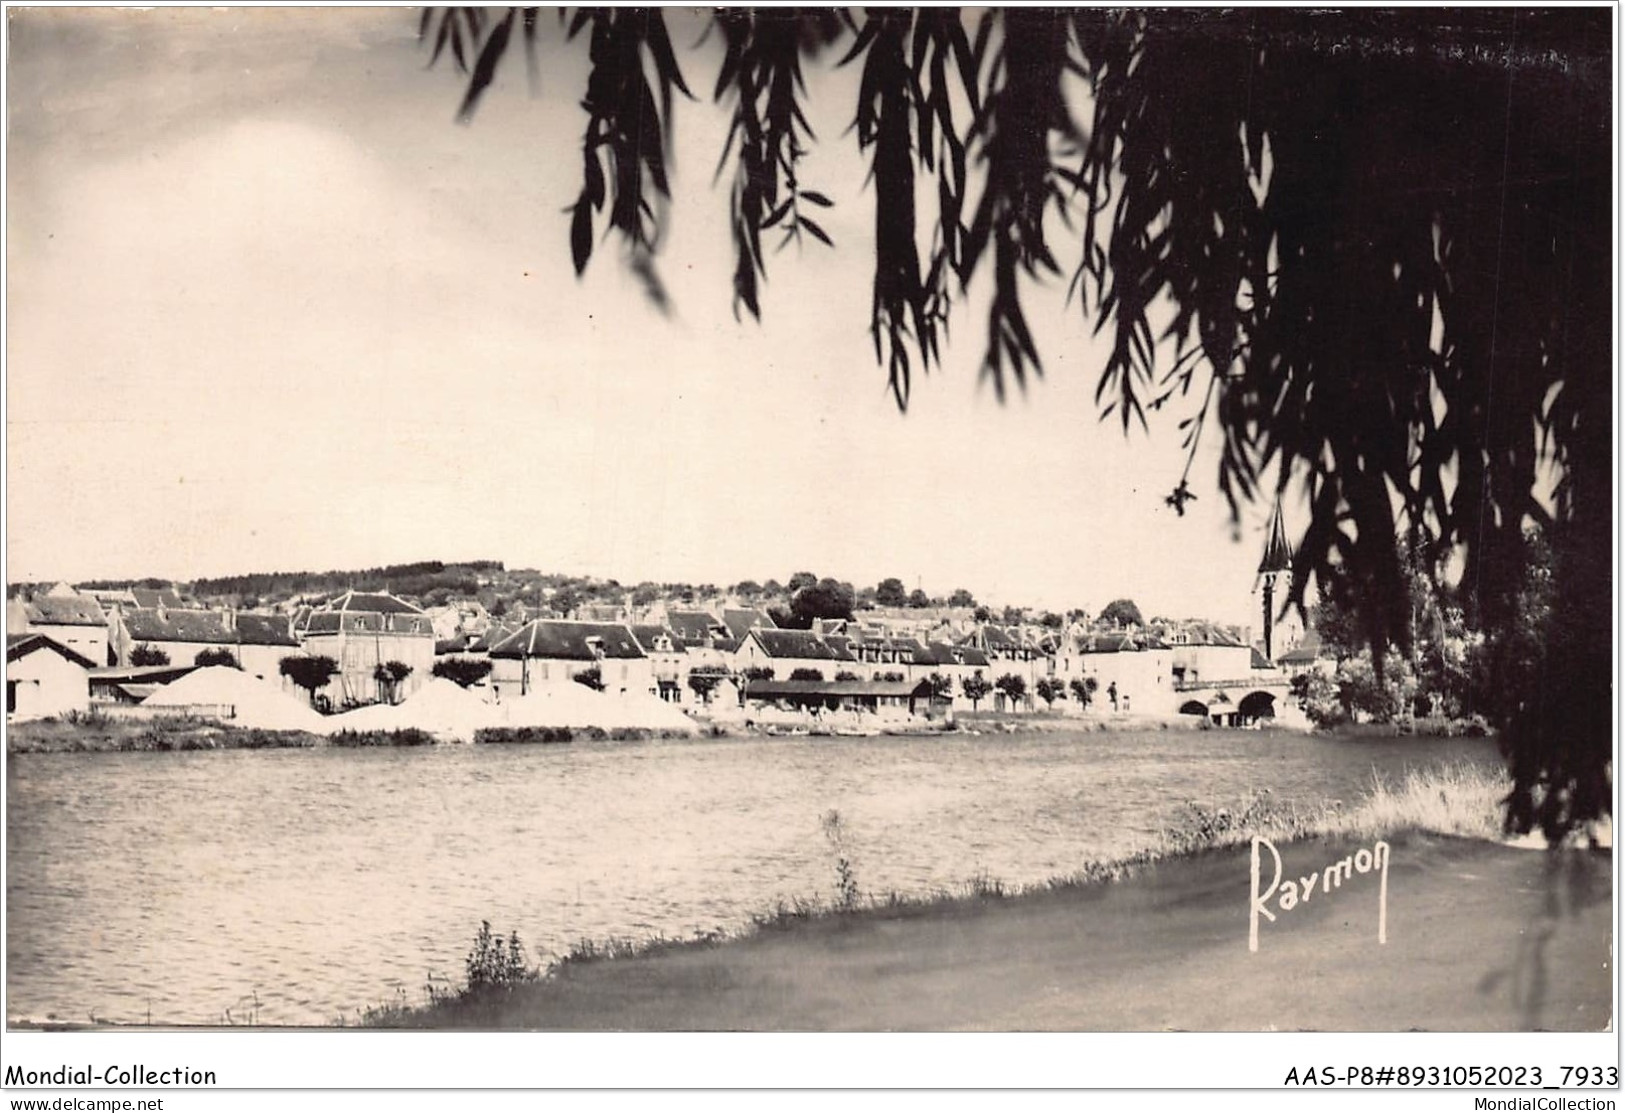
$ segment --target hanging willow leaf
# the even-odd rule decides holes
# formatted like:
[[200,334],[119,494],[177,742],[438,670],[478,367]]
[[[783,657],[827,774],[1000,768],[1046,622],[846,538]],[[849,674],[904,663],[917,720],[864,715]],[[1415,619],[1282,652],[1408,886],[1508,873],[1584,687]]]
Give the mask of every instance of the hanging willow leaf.
[[[845,35],[843,62],[862,65],[852,136],[869,163],[877,204],[871,335],[898,406],[907,406],[911,370],[935,364],[954,300],[983,275],[991,287],[981,370],[999,396],[1044,370],[1023,297],[1062,267],[1057,236],[1072,237],[1068,296],[1105,347],[1095,406],[1126,431],[1177,400],[1204,399],[1182,439],[1189,458],[1169,504],[1182,510],[1202,430],[1218,426],[1217,484],[1237,517],[1248,500],[1296,490],[1312,512],[1295,554],[1289,604],[1302,609],[1310,584],[1343,585],[1375,650],[1411,644],[1410,568],[1457,556],[1463,603],[1483,630],[1537,622],[1548,635],[1537,657],[1497,652],[1494,709],[1514,777],[1508,825],[1560,833],[1610,807],[1612,515],[1612,28],[1606,10],[986,9],[881,9],[856,11],[719,9],[712,18],[724,48],[713,96],[732,112],[725,146],[735,311],[761,315],[762,228],[782,228],[785,243],[831,238],[801,211],[830,201],[797,180],[808,143],[801,65]],[[660,12],[581,8],[560,21],[590,45],[583,189],[571,213],[570,248],[579,272],[604,212],[658,305],[664,297],[652,270],[668,188],[671,98],[685,87]],[[438,8],[418,21],[424,49],[474,65],[464,105],[471,112],[503,60],[515,14]],[[1550,565],[1550,589],[1531,605],[1531,561]],[[916,196],[935,199],[922,261]]]

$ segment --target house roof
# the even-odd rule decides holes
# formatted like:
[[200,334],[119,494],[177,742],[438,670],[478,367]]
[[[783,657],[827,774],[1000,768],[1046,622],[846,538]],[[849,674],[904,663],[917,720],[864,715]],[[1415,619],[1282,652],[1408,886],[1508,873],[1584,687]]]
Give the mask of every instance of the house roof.
[[74,650],[62,645],[44,634],[36,633],[7,635],[7,663],[13,662],[36,652],[46,650],[55,652],[63,658],[88,670],[94,667],[94,663]]
[[1008,629],[993,625],[984,625],[980,633],[982,644],[984,648],[1018,648],[1021,644],[1020,639],[1012,635]]
[[683,645],[675,632],[663,626],[655,624],[636,624],[628,627],[641,648],[647,653],[654,652],[657,642],[663,637],[669,640],[674,649]]
[[855,660],[849,652],[808,631],[795,630],[767,629],[757,627],[749,630],[748,635],[756,638],[768,656],[776,658],[793,658],[843,662],[850,662]]
[[340,612],[396,613],[423,614],[422,609],[387,592],[358,592],[353,589],[327,603],[325,609]]
[[631,659],[645,656],[631,630],[626,625],[593,623],[548,619],[540,619],[529,623],[490,649],[491,656],[505,658],[538,658],[592,661],[599,659]]
[[742,641],[751,629],[777,629],[776,624],[771,617],[764,612],[756,609],[725,609],[722,618],[723,623],[734,637]]
[[175,591],[170,589],[130,588],[130,594],[137,608],[151,608],[162,607],[181,608],[186,606]]
[[135,642],[169,642],[235,644],[237,640],[236,634],[226,626],[221,615],[215,612],[202,610],[167,610],[137,608],[124,612],[123,622],[131,640]]
[[250,645],[297,647],[299,643],[292,633],[289,621],[286,616],[265,615],[252,613],[240,613],[234,618],[238,644]]
[[167,683],[193,672],[198,666],[190,663],[146,666],[118,666],[91,669],[90,679],[93,685],[120,685],[130,683]]
[[827,696],[873,696],[906,697],[930,694],[930,683],[924,679],[917,681],[796,681],[790,680],[748,681],[745,687],[745,698],[769,699],[796,696],[822,695]]
[[1331,659],[1335,656],[1326,646],[1314,631],[1306,631],[1304,638],[1297,647],[1277,658],[1281,664],[1310,664],[1323,659]]
[[71,595],[63,596],[44,594],[35,597],[27,604],[31,623],[46,625],[104,626],[108,620],[100,605],[93,597],[86,595]]
[[1243,643],[1230,632],[1214,623],[1203,621],[1188,623],[1184,628],[1186,639],[1185,644],[1232,647],[1243,647]]
[[707,612],[698,611],[673,610],[668,612],[667,619],[669,627],[686,643],[691,644],[703,643],[707,637],[711,636],[715,628],[727,629],[717,618]]

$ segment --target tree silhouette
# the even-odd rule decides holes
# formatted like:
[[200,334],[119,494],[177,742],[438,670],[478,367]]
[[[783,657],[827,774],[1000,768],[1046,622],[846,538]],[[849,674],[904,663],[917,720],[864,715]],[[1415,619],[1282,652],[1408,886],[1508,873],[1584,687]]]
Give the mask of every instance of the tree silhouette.
[[308,697],[314,705],[316,692],[327,684],[331,678],[340,671],[337,662],[331,657],[323,655],[290,655],[279,660],[279,673],[292,680],[295,685],[306,690]]
[[1101,612],[1099,618],[1100,623],[1116,626],[1144,626],[1144,621],[1141,611],[1132,600],[1124,598],[1111,601]]
[[1020,710],[1027,694],[1027,683],[1024,677],[1013,673],[1007,673],[1002,675],[994,682],[994,686],[1007,700],[1012,711]]
[[1098,680],[1093,677],[1075,677],[1068,684],[1069,689],[1081,708],[1086,708],[1091,705],[1093,696],[1098,689]]
[[394,703],[396,701],[401,683],[414,671],[412,667],[398,660],[391,660],[377,665],[374,670],[373,677],[386,697],[387,702]]
[[488,676],[492,670],[492,662],[488,660],[458,657],[447,657],[436,661],[431,670],[433,676],[450,680],[465,689],[477,684]]
[[1052,708],[1054,702],[1058,699],[1064,699],[1066,695],[1066,686],[1062,680],[1046,677],[1038,679],[1034,687],[1034,693],[1044,700],[1047,708]]
[[[732,115],[722,168],[730,167],[735,307],[758,317],[763,232],[828,240],[811,213],[843,200],[803,187],[799,174],[809,134],[801,66],[837,44],[862,81],[850,133],[868,162],[876,212],[870,333],[898,406],[907,406],[912,374],[937,364],[950,320],[978,276],[990,285],[981,372],[1000,397],[1044,371],[1022,300],[1035,279],[1071,276],[1067,294],[1110,349],[1096,389],[1101,414],[1128,430],[1174,401],[1197,409],[1181,422],[1187,463],[1166,502],[1183,514],[1199,437],[1211,425],[1222,444],[1217,483],[1237,518],[1244,502],[1294,493],[1311,507],[1284,606],[1302,607],[1309,584],[1340,570],[1350,579],[1362,631],[1379,663],[1392,643],[1408,654],[1410,607],[1399,555],[1402,537],[1423,536],[1431,568],[1456,552],[1465,604],[1487,630],[1516,620],[1528,528],[1539,530],[1552,556],[1551,637],[1542,672],[1497,677],[1509,696],[1502,732],[1514,779],[1507,824],[1557,834],[1608,809],[1611,747],[1611,141],[1611,23],[1606,9],[1209,10],[883,9],[861,11],[725,10],[711,17],[725,53],[711,96]],[[568,235],[577,272],[589,263],[598,224],[617,232],[652,298],[665,299],[654,266],[665,209],[672,98],[690,94],[659,10],[580,10],[565,16],[567,39],[589,42],[582,185]],[[538,10],[428,9],[419,31],[438,57],[448,49],[470,78],[459,115],[471,114],[513,42],[536,43]]]
[[131,665],[139,667],[167,665],[171,663],[168,654],[163,650],[145,643],[140,643],[133,647],[130,656]]
[[979,670],[961,679],[961,691],[965,698],[971,701],[973,710],[976,710],[980,700],[986,698],[993,689],[993,685]]
[[875,601],[879,606],[894,607],[900,607],[906,604],[908,599],[907,589],[900,579],[892,577],[881,580],[875,591]]
[[199,667],[222,666],[236,668],[241,668],[235,655],[230,649],[223,647],[213,647],[200,650],[194,657],[194,663]]

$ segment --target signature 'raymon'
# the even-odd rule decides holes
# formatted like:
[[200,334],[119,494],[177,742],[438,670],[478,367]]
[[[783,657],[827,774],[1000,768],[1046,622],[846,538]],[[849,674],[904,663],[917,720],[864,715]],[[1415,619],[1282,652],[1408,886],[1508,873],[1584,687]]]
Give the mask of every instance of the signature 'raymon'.
[[[1330,864],[1321,871],[1313,871],[1295,879],[1282,879],[1283,867],[1280,855],[1271,841],[1256,835],[1252,841],[1249,951],[1258,951],[1260,915],[1273,923],[1277,917],[1269,906],[1273,899],[1281,912],[1289,912],[1301,903],[1307,903],[1318,893],[1325,897],[1356,874],[1367,874],[1375,870],[1380,872],[1378,923],[1378,943],[1386,944],[1386,906],[1388,883],[1389,844],[1379,840],[1369,849],[1362,847],[1352,854]],[[1261,847],[1267,849],[1273,861],[1273,876],[1267,888],[1261,891]]]

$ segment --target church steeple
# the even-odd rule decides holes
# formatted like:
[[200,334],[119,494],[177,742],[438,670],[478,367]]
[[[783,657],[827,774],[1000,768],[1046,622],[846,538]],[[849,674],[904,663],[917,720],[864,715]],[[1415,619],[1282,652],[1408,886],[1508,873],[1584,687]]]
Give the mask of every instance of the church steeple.
[[1284,573],[1289,575],[1292,566],[1293,554],[1285,534],[1279,497],[1274,507],[1267,529],[1266,543],[1258,571],[1262,580],[1263,590],[1263,625],[1264,655],[1269,661],[1274,662],[1272,642],[1274,614],[1274,591],[1276,578]]

